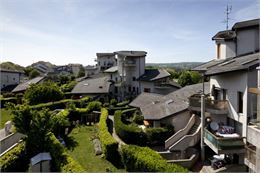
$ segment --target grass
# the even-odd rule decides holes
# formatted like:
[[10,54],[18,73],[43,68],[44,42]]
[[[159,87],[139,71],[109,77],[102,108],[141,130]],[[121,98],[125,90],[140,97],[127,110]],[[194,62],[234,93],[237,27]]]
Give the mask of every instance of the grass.
[[98,133],[96,124],[92,126],[80,126],[76,128],[73,129],[69,136],[76,141],[76,145],[73,150],[69,150],[68,152],[77,162],[81,164],[84,169],[88,172],[106,172],[106,168],[114,172],[125,172],[125,170],[123,169],[118,169],[114,166],[111,163],[100,156],[101,155],[97,156],[94,154],[94,149],[93,145],[92,140],[97,134]]
[[0,119],[0,129],[4,128],[5,123],[10,120],[11,120],[11,112],[5,109],[0,109],[0,116],[1,114]]

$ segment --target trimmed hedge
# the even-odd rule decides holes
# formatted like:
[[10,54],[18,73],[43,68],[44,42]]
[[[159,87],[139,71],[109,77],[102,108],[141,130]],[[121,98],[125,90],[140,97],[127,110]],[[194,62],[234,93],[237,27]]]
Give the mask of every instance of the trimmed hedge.
[[116,164],[117,162],[121,160],[120,156],[118,152],[118,145],[117,141],[113,138],[111,134],[109,133],[107,123],[108,113],[107,109],[103,108],[101,110],[101,115],[99,123],[99,137],[101,141],[103,150],[106,158],[108,160],[111,162]]
[[133,145],[123,145],[121,148],[122,159],[127,171],[134,172],[189,172],[189,171],[181,166],[174,164],[170,164],[165,161],[158,153],[151,149],[147,147],[141,147]]
[[26,157],[25,150],[25,142],[22,142],[20,143],[12,149],[3,155],[0,159],[1,172],[26,172],[28,168],[29,164],[29,158]]
[[63,109],[66,108],[67,104],[72,103],[76,104],[77,107],[85,107],[90,100],[90,98],[88,97],[84,97],[84,98],[76,100],[74,99],[66,99],[54,102],[43,103],[36,105],[31,106],[32,109],[36,109],[39,110],[45,108],[47,108],[51,110],[59,109]]
[[18,102],[18,98],[16,97],[11,97],[7,98],[0,98],[0,108],[5,108],[6,107],[5,104],[8,103],[12,103],[17,104]]
[[74,172],[78,173],[82,172],[86,172],[79,163],[78,163],[70,156],[66,153],[65,149],[62,145],[54,135],[55,134],[51,133],[49,134],[48,143],[48,149],[47,149],[50,153],[52,158],[51,163],[52,161],[52,171],[59,172],[66,172],[64,173],[70,172]]
[[123,123],[121,119],[122,117],[122,111],[116,111],[114,117],[114,123],[116,132],[123,141],[130,144],[145,145],[146,145],[147,141],[147,136],[144,131],[140,128],[136,127],[132,125],[127,125]]
[[164,144],[164,141],[173,134],[173,128],[161,128],[163,127],[155,128],[145,128],[144,132],[141,128],[140,128],[135,125],[131,124],[125,124],[123,121],[125,117],[129,117],[129,115],[126,115],[133,112],[133,109],[129,109],[127,112],[126,110],[124,115],[123,112],[125,111],[116,111],[115,115],[114,116],[115,128],[116,132],[120,137],[122,139],[127,143],[132,144],[141,145],[139,146],[150,145],[157,145]]
[[129,100],[125,100],[127,101],[123,101],[116,104],[117,107],[120,107],[125,106],[129,104]]

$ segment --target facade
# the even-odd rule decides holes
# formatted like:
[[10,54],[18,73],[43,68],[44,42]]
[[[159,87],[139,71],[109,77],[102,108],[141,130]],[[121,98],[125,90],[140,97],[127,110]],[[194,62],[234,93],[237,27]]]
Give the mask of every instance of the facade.
[[14,87],[14,85],[18,85],[19,84],[23,74],[23,72],[17,71],[12,70],[0,69],[1,75],[1,90],[6,87],[13,85]]
[[113,85],[111,86],[113,95],[115,95],[117,99],[122,100],[126,98],[131,99],[143,92],[163,94],[167,94],[180,88],[180,87],[177,83],[171,82],[169,78],[170,74],[166,70],[160,69],[145,69],[145,59],[147,52],[141,51],[116,51],[115,55],[117,59],[117,64],[114,66],[104,71],[104,72],[108,74]]
[[[244,164],[246,137],[248,140],[248,123],[256,118],[257,108],[256,96],[253,100],[249,94],[250,88],[257,88],[257,72],[256,67],[259,66],[259,27],[260,19],[255,20],[247,21],[236,23],[231,30],[218,32],[212,39],[215,40],[216,46],[216,57],[215,59],[196,68],[193,70],[201,71],[210,78],[210,95],[206,99],[205,103],[206,119],[206,125],[204,128],[204,142],[216,155],[224,154],[225,157],[232,161],[228,164]],[[190,110],[200,114],[200,97],[195,96],[190,98]]]
[[99,71],[103,72],[105,70],[111,67],[116,66],[116,62],[115,53],[96,53],[97,58],[95,60],[97,63],[96,67],[97,66],[99,70]]

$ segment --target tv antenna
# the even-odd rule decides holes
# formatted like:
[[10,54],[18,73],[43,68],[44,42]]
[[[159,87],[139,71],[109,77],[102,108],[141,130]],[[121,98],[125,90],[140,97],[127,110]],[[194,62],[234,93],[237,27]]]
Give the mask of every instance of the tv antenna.
[[227,3],[226,12],[225,10],[226,18],[223,22],[226,23],[226,30],[228,30],[229,26],[229,22],[231,18],[229,17],[229,13],[230,14],[232,10],[232,6],[230,4],[230,7]]

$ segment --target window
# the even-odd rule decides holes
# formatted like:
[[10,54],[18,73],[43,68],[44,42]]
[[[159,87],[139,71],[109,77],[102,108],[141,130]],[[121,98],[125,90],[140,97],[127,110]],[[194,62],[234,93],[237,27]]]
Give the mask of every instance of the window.
[[243,92],[238,92],[238,113],[243,113]]
[[221,58],[220,57],[221,49],[220,48],[220,44],[218,42],[217,47],[217,59]]
[[132,77],[134,78],[131,80],[136,81],[136,77]]
[[115,92],[117,95],[118,91],[118,88],[116,86],[115,88]]
[[150,90],[152,89],[148,88],[144,88],[144,92],[146,92],[150,93]]
[[223,100],[226,100],[227,96],[227,90],[226,89],[222,89],[223,93]]
[[135,92],[135,87],[133,87],[133,92]]
[[131,86],[128,87],[129,92],[131,92]]
[[136,89],[137,93],[139,93],[139,88],[137,86]]
[[116,76],[115,79],[116,83],[118,79],[117,78]]

